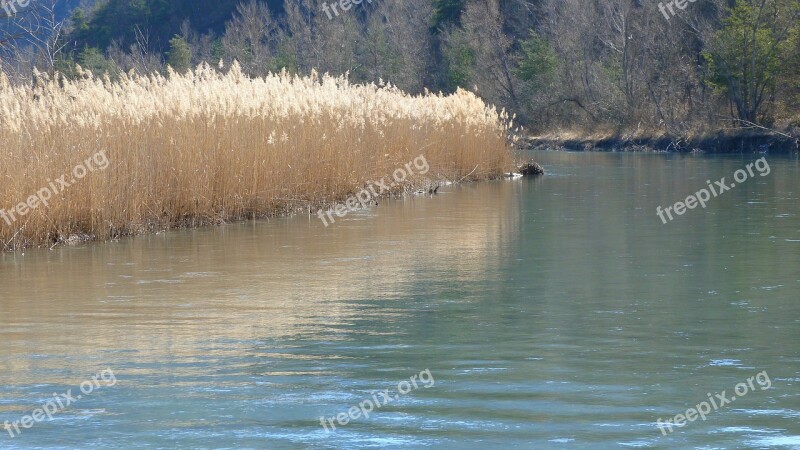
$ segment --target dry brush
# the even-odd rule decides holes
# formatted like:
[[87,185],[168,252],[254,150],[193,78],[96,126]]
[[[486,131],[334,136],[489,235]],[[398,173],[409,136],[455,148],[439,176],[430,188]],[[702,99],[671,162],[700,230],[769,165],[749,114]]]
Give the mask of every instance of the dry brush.
[[273,74],[260,78],[247,78],[236,64],[225,73],[204,65],[184,75],[125,75],[119,82],[96,78],[86,71],[77,81],[38,75],[39,81],[29,86],[10,85],[0,72],[0,209],[10,210],[93,155],[103,152],[110,162],[105,170],[91,172],[49,201],[10,222],[0,219],[0,251],[62,242],[76,236],[98,240],[174,227],[191,226],[310,210],[343,199],[369,181],[385,176],[422,153],[431,165],[430,177],[475,180],[497,177],[510,168],[512,157],[508,141],[509,117],[465,90],[451,95],[410,96],[391,86],[356,85],[341,77]]

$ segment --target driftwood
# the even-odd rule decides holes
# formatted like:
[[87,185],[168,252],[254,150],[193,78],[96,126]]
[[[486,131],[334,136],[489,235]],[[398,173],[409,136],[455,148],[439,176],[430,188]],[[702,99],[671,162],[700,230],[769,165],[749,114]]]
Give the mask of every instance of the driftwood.
[[536,176],[545,174],[545,170],[540,164],[533,161],[530,161],[522,164],[518,167],[518,172],[524,176]]

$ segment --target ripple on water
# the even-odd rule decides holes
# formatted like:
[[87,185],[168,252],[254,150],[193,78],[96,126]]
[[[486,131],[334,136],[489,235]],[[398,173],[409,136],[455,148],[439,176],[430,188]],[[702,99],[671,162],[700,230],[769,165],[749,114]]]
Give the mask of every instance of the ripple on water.
[[637,440],[639,441],[623,442],[618,443],[621,447],[644,448],[652,447],[654,444],[654,440]]
[[783,287],[783,285],[778,285],[774,286],[768,286],[754,287],[750,289],[754,290],[758,289],[761,290],[765,290],[769,291],[777,289]]
[[720,359],[718,360],[713,360],[709,362],[708,366],[715,367],[739,367],[742,365],[741,360],[731,359]]
[[800,418],[800,411],[796,411],[785,409],[772,410],[768,409],[741,409],[737,411],[741,411],[753,416],[760,416],[779,417],[787,419]]
[[800,436],[770,436],[766,437],[761,437],[747,441],[747,444],[754,447],[779,447],[800,448]]
[[141,285],[152,284],[179,284],[184,283],[184,280],[159,279],[155,279],[157,280],[139,280],[135,283]]
[[180,274],[180,278],[201,278],[216,277],[220,276],[220,272],[188,272],[181,275]]

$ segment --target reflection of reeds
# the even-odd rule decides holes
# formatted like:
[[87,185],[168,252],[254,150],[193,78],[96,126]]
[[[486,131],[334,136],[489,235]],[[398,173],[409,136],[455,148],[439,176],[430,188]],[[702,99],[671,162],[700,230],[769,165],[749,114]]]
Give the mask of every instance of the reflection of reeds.
[[118,84],[86,75],[78,81],[37,82],[33,87],[10,86],[0,72],[0,208],[10,209],[93,154],[104,149],[111,165],[103,172],[93,172],[45,206],[37,208],[10,226],[0,222],[0,244],[6,248],[53,243],[74,235],[87,235],[100,239],[168,227],[192,225],[283,213],[344,198],[367,181],[385,176],[422,153],[431,165],[430,175],[457,179],[471,173],[471,180],[498,176],[510,168],[511,154],[505,139],[508,118],[468,92],[460,91],[452,95],[409,96],[390,86],[352,85],[346,79],[325,76],[295,77],[285,74],[249,79],[235,65],[225,75],[205,66],[185,75],[124,76]]

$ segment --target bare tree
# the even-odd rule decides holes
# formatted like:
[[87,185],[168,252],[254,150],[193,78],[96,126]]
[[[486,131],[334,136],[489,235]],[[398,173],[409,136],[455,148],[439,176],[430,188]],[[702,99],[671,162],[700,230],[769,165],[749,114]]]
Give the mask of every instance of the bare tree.
[[66,20],[58,17],[56,9],[63,0],[38,0],[29,3],[23,7],[20,2],[4,1],[1,15],[5,13],[7,21],[4,34],[0,36],[0,46],[5,54],[3,59],[7,67],[14,56],[22,58],[19,62],[28,60],[41,69],[52,75],[56,70],[56,66],[66,46],[64,39]]
[[499,0],[470,0],[462,16],[463,29],[474,53],[474,69],[470,77],[481,95],[492,103],[508,106],[516,111],[520,110],[520,99],[518,91],[521,84],[514,72],[513,38],[504,32],[504,20],[500,9]]
[[433,7],[431,2],[418,3],[394,2],[383,2],[369,15],[364,45],[360,54],[365,73],[364,78],[368,80],[386,79],[406,91],[421,92],[424,85],[427,66],[431,53],[431,42],[428,30],[433,16]]
[[278,26],[266,4],[251,0],[246,3],[240,3],[237,7],[233,17],[226,25],[226,32],[222,39],[222,45],[226,57],[231,60],[237,60],[245,73],[252,75],[261,75],[272,69],[271,60],[275,56],[277,44]]
[[[357,48],[363,44],[363,38],[358,21],[357,11],[351,10],[332,17],[326,16],[322,7],[326,0],[285,0],[286,20],[285,40],[296,60],[297,68],[305,73],[313,69],[334,74],[355,73],[361,69],[356,57]],[[367,7],[363,3],[360,7]]]
[[117,66],[125,72],[133,71],[139,74],[149,74],[161,71],[164,67],[164,62],[161,56],[151,48],[151,42],[149,30],[142,30],[139,26],[135,26],[135,43],[130,46],[127,54],[122,48],[119,41],[113,41],[107,52],[110,59],[115,62]]

